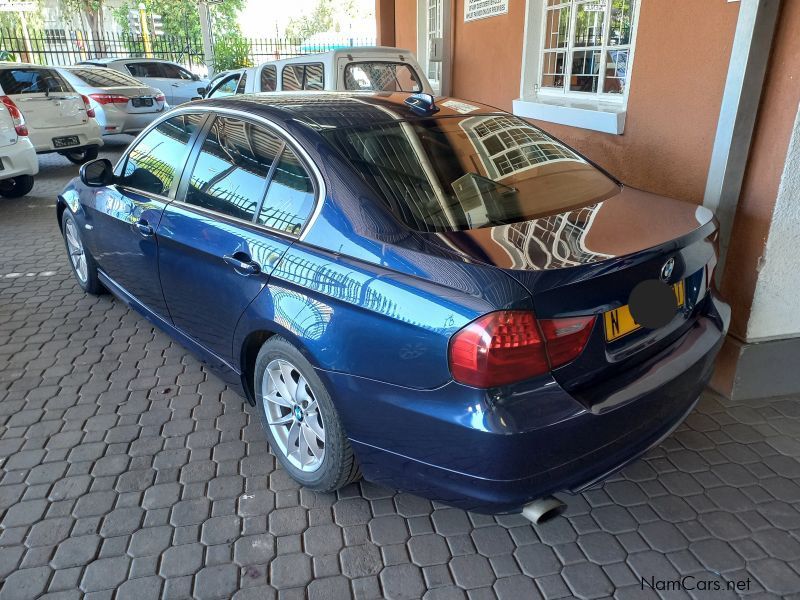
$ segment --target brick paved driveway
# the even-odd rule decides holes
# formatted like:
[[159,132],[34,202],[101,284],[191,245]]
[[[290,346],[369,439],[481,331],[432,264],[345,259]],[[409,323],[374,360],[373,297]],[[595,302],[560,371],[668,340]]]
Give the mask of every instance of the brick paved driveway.
[[[647,457],[601,488],[571,499],[567,516],[535,529],[519,516],[493,517],[469,514],[365,482],[333,495],[320,495],[297,488],[270,456],[255,413],[179,346],[112,297],[92,298],[82,294],[71,278],[54,218],[53,197],[77,169],[59,156],[46,157],[34,191],[28,198],[0,201],[0,565],[0,598],[190,598],[449,598],[657,597],[641,588],[640,577],[670,580],[689,574],[700,580],[746,582],[753,597],[800,597],[800,399],[792,398],[733,405],[709,394],[683,428]],[[697,598],[736,597],[735,593],[694,591]]]

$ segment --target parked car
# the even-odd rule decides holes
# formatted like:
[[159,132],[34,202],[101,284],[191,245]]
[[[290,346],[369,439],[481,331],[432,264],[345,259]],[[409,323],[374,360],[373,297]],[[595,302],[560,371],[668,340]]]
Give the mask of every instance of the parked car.
[[34,184],[34,177],[38,172],[38,159],[35,149],[28,136],[28,131],[24,117],[12,99],[3,92],[0,87],[0,196],[11,198],[15,198],[23,196],[30,192]]
[[305,55],[265,63],[251,68],[228,71],[224,77],[215,78],[209,86],[205,98],[215,98],[242,93],[309,90],[314,91],[397,91],[433,93],[431,86],[412,53],[407,50],[385,47],[350,47],[322,53]]
[[58,69],[59,73],[80,93],[88,97],[103,135],[117,134],[121,133],[134,134],[138,133],[163,112],[169,109],[164,93],[158,89],[143,84],[129,75],[111,69],[96,67],[82,66],[80,67],[63,67]]
[[[488,512],[520,512],[537,521],[556,514],[562,506],[550,494],[584,489],[637,458],[675,429],[692,410],[707,381],[728,325],[730,310],[712,289],[717,225],[708,209],[625,187],[576,152],[528,122],[490,107],[456,99],[404,93],[257,94],[198,102],[165,115],[139,136],[115,166],[105,159],[86,164],[57,200],[57,214],[77,281],[89,294],[108,289],[191,349],[258,408],[272,450],[291,477],[314,490],[332,491],[361,476],[467,509]],[[638,302],[641,289],[650,300]]]
[[58,152],[77,164],[96,159],[99,148],[103,143],[98,125],[89,98],[78,93],[56,69],[23,63],[0,63],[0,87],[19,109],[25,118],[29,138],[38,153]]
[[208,80],[200,77],[179,64],[167,60],[147,58],[102,58],[83,61],[76,64],[108,68],[130,75],[147,86],[160,90],[165,94],[167,103],[171,105],[175,105],[201,98],[205,93]]

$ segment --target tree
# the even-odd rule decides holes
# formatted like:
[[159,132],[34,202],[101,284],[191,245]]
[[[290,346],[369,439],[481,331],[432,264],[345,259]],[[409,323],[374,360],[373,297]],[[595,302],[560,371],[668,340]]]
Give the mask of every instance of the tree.
[[94,45],[96,51],[100,52],[104,52],[103,42],[104,34],[103,30],[104,18],[105,0],[60,0],[65,11],[69,14],[76,14],[85,18],[91,32]]
[[[161,15],[165,35],[182,39],[198,39],[201,35],[200,31],[199,12],[196,0],[145,0],[145,4],[148,14],[156,14]],[[240,32],[237,20],[238,14],[245,5],[246,0],[225,0],[219,4],[210,5],[210,9],[214,35],[218,37]],[[130,10],[138,8],[139,1],[127,0],[120,7],[114,10],[114,17],[123,28],[128,29],[128,14]]]
[[311,14],[290,19],[285,31],[286,37],[304,40],[318,33],[340,31],[343,24],[357,16],[357,10],[353,0],[319,0]]

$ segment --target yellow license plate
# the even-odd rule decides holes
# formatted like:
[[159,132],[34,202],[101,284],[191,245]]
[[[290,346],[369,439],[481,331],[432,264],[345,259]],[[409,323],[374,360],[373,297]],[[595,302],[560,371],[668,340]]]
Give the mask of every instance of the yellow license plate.
[[[632,316],[628,305],[608,311],[604,312],[605,337],[608,342],[614,341],[641,328]],[[672,286],[675,293],[678,307],[682,307],[685,302],[685,286],[684,281],[680,281]]]

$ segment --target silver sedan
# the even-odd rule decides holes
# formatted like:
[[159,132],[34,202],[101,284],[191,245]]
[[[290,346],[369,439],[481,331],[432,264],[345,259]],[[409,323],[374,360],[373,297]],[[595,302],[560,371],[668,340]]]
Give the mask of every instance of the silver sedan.
[[136,134],[142,130],[159,115],[170,108],[163,93],[159,89],[148,86],[129,76],[109,68],[97,67],[79,66],[77,67],[62,67],[58,70],[74,87],[80,93],[88,97],[103,134],[108,135],[121,133]]

